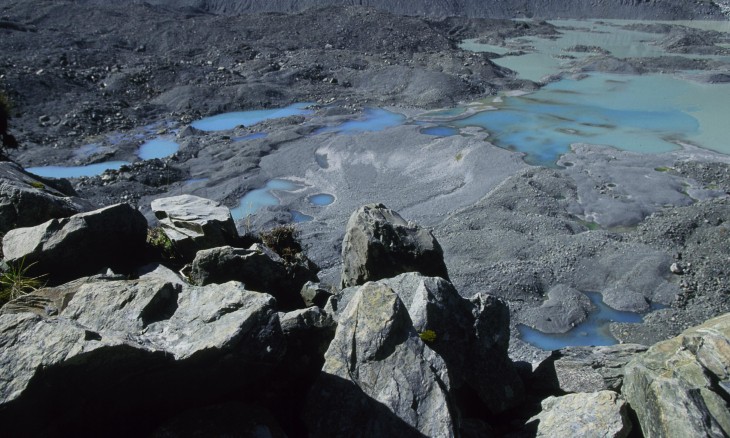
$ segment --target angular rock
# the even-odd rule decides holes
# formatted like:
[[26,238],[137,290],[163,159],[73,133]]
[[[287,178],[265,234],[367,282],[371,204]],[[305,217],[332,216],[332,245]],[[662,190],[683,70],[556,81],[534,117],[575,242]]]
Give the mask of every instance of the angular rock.
[[396,212],[387,208],[381,204],[371,204],[362,207],[352,214],[348,222],[342,248],[343,267],[341,277],[342,288],[364,284],[368,281],[373,281],[393,277],[406,272],[419,272],[424,275],[449,279],[447,269],[443,260],[443,250],[431,232],[417,225],[407,222]]
[[54,181],[39,177],[25,171],[17,164],[5,161],[0,163],[0,233],[4,234],[15,228],[36,226],[51,219],[67,217],[83,212],[93,210],[94,206],[88,201],[78,197],[66,180]]
[[442,359],[421,340],[413,326],[405,306],[396,293],[383,284],[368,283],[360,288],[346,308],[337,328],[335,337],[325,355],[325,363],[320,376],[311,391],[305,418],[312,436],[346,436],[361,437],[384,436],[420,436],[449,437],[457,434],[449,402],[450,383],[446,366]]
[[540,307],[527,309],[523,313],[522,318],[522,322],[527,325],[544,333],[564,333],[568,331],[585,320],[593,306],[588,297],[579,291],[566,285],[556,285],[547,292],[548,298]]
[[420,333],[431,331],[436,339],[428,343],[429,347],[441,356],[448,366],[452,388],[468,387],[477,394],[490,414],[497,414],[516,406],[524,399],[524,386],[507,354],[509,339],[509,311],[504,303],[491,296],[478,295],[470,300],[461,297],[451,283],[439,277],[425,277],[417,273],[407,273],[391,279],[383,280],[377,283],[386,285],[396,292],[406,306],[414,327]]
[[294,263],[287,262],[275,253],[264,246],[256,244],[249,249],[234,248],[227,246],[199,251],[193,262],[190,277],[195,284],[203,285],[231,281],[239,281],[245,284],[247,289],[271,294],[276,298],[280,308],[285,310],[304,307],[303,299],[298,292],[307,281],[317,281],[317,267],[301,254]]
[[249,405],[242,403],[228,403],[226,404],[209,406],[184,412],[180,415],[166,421],[152,434],[152,438],[235,437],[260,437],[285,438],[286,435],[270,412],[259,406]]
[[725,314],[686,331],[674,338],[655,344],[645,353],[635,358],[626,366],[623,393],[632,408],[636,413],[645,437],[680,437],[697,436],[718,437],[730,435],[730,411],[728,404],[730,381],[730,314]]
[[531,380],[529,387],[533,393],[544,393],[551,394],[564,393],[595,392],[603,390],[611,390],[620,392],[623,383],[624,367],[627,363],[639,354],[646,351],[648,347],[637,344],[619,344],[610,346],[588,347],[568,347],[554,352],[552,356],[540,364],[535,371]]
[[6,263],[27,266],[29,275],[47,275],[45,279],[56,284],[76,278],[96,274],[103,268],[110,268],[116,271],[126,271],[132,268],[143,252],[146,241],[147,223],[143,215],[128,204],[119,204],[63,219],[53,219],[35,227],[17,228],[7,233],[3,239],[3,248]]
[[605,390],[600,392],[571,394],[559,397],[549,397],[542,402],[542,411],[530,420],[539,420],[537,432],[537,437],[549,437],[622,438],[627,437],[631,431],[632,425],[628,416],[626,402],[620,395],[612,391]]
[[333,294],[328,290],[320,286],[320,284],[309,281],[303,285],[300,294],[304,302],[305,306],[310,307],[310,306],[325,307],[327,302]]
[[197,287],[175,285],[158,277],[140,280],[95,282],[82,285],[58,317],[45,318],[33,313],[0,314],[0,365],[4,371],[0,383],[0,418],[8,436],[126,435],[131,436],[147,435],[156,422],[189,406],[195,406],[236,391],[252,391],[260,386],[283,356],[285,348],[273,298],[268,295],[247,291],[238,283]]
[[229,209],[213,201],[188,194],[172,197],[155,199],[151,202],[151,207],[165,233],[173,243],[177,251],[187,260],[191,260],[197,251],[227,245],[236,245],[239,236]]

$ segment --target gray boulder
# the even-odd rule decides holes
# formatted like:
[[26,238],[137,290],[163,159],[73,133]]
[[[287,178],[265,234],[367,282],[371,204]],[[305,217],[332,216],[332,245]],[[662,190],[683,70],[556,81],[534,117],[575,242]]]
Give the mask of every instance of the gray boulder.
[[628,415],[626,402],[620,395],[612,391],[605,390],[600,392],[571,394],[559,397],[550,397],[542,401],[542,411],[530,421],[538,419],[537,437],[551,438],[556,437],[607,438],[626,438],[632,430],[632,425]]
[[327,301],[334,295],[327,289],[323,288],[320,284],[309,281],[303,285],[300,294],[304,302],[305,306],[309,307],[312,306],[325,307]]
[[65,180],[59,181],[54,181],[39,177],[25,171],[17,164],[10,162],[0,162],[0,233],[5,233],[14,228],[35,226],[51,219],[67,217],[83,212],[93,210],[94,206],[88,201],[78,197],[71,186]]
[[407,273],[394,278],[377,282],[392,288],[405,304],[414,327],[420,333],[431,331],[436,338],[427,344],[443,358],[448,367],[451,378],[451,386],[456,389],[466,387],[475,392],[491,414],[498,414],[519,404],[524,396],[523,384],[507,354],[509,339],[509,311],[506,305],[494,297],[480,294],[468,300],[461,297],[451,283],[439,277],[425,277],[417,273]]
[[655,344],[645,353],[635,358],[626,366],[623,393],[632,408],[636,413],[645,437],[687,437],[691,436],[724,437],[730,435],[730,410],[727,403],[730,385],[730,314],[725,314],[686,331],[674,338]]
[[3,239],[3,249],[6,263],[21,264],[29,268],[28,275],[47,275],[46,279],[55,284],[68,280],[98,273],[103,268],[111,268],[116,271],[129,271],[139,260],[139,256],[144,253],[146,241],[147,223],[143,215],[128,204],[119,204],[61,219],[53,219],[35,227],[17,228],[7,233]]
[[544,333],[563,333],[567,332],[586,319],[593,306],[588,297],[584,294],[577,290],[565,285],[556,285],[547,292],[548,298],[540,307],[527,309],[522,313],[521,318],[523,323]]
[[273,297],[245,290],[240,283],[196,287],[174,284],[159,278],[148,278],[143,280],[90,282],[80,286],[59,316],[47,318],[31,313],[7,313],[0,315],[0,365],[4,371],[0,384],[0,419],[8,436],[126,435],[131,436],[146,435],[150,424],[190,406],[195,406],[237,391],[255,391],[269,376],[272,368],[282,359],[285,348]]
[[456,434],[455,425],[449,398],[450,385],[449,374],[442,359],[421,340],[413,326],[406,307],[395,292],[384,284],[368,283],[360,288],[344,311],[333,340],[325,355],[325,362],[321,375],[311,390],[305,420],[312,436],[345,436],[358,437],[389,436],[450,437]]
[[239,281],[245,284],[247,289],[271,294],[276,298],[280,308],[288,310],[305,306],[299,291],[307,281],[317,281],[317,266],[299,253],[293,262],[287,262],[263,245],[256,244],[247,249],[235,248],[227,246],[199,251],[193,260],[190,278],[195,284],[202,285],[232,281]]
[[360,208],[352,214],[348,222],[342,246],[343,264],[341,278],[342,288],[364,284],[368,281],[373,281],[393,277],[406,272],[419,272],[425,275],[449,279],[447,269],[443,260],[443,250],[431,232],[417,225],[407,222],[396,212],[387,208],[381,204],[370,204]]
[[239,237],[230,210],[214,201],[187,194],[179,196],[155,199],[151,204],[151,208],[165,233],[173,243],[177,251],[187,260],[191,260],[199,250],[228,245],[235,245]]

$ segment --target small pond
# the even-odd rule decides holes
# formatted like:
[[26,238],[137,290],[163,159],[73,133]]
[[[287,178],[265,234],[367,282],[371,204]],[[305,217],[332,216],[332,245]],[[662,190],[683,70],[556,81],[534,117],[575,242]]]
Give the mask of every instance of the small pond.
[[167,157],[175,153],[179,150],[179,144],[171,140],[162,138],[156,138],[146,142],[141,145],[137,154],[141,159],[145,160],[161,158]]
[[131,164],[125,161],[111,161],[109,162],[99,163],[82,166],[47,166],[26,168],[25,170],[29,172],[42,177],[57,178],[72,178],[87,177],[99,175],[109,169],[118,170],[121,166]]
[[407,118],[404,115],[392,112],[379,108],[367,108],[363,113],[362,117],[358,119],[348,121],[336,126],[321,128],[314,132],[317,134],[332,132],[343,134],[356,134],[366,132],[375,132],[380,131],[403,124]]
[[241,198],[239,206],[231,210],[234,221],[254,214],[260,209],[267,206],[275,206],[280,205],[280,199],[273,193],[276,191],[291,191],[302,187],[300,185],[289,180],[277,179],[272,179],[266,183],[264,187],[250,191]]
[[326,206],[331,204],[335,201],[335,197],[332,195],[324,193],[312,195],[308,198],[310,203],[317,206]]
[[240,126],[250,126],[261,122],[267,120],[282,118],[297,115],[309,115],[313,111],[305,109],[312,103],[298,103],[283,108],[262,110],[255,110],[225,113],[201,119],[192,123],[191,126],[202,131],[217,131],[230,130]]

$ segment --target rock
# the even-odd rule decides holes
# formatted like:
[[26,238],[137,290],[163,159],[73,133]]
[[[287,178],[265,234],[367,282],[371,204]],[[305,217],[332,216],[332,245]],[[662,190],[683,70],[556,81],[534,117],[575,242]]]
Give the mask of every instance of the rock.
[[538,365],[527,386],[533,394],[555,394],[564,393],[595,392],[603,390],[609,390],[620,392],[623,383],[624,371],[624,366],[637,355],[647,350],[646,346],[635,344],[619,344],[610,346],[588,347],[569,347],[553,352],[552,356]]
[[709,320],[701,325],[687,330],[677,337],[655,344],[645,353],[635,358],[626,366],[623,393],[632,408],[636,413],[645,437],[678,437],[697,436],[718,437],[730,435],[730,411],[727,404],[730,361],[730,313]]
[[362,207],[352,214],[348,222],[342,246],[343,265],[341,279],[342,288],[364,284],[368,281],[374,281],[385,278],[390,278],[405,272],[419,272],[427,276],[434,276],[449,279],[446,267],[443,260],[443,251],[433,234],[420,226],[408,223],[396,212],[387,208],[381,204],[371,204]]
[[328,290],[321,287],[319,283],[307,282],[303,286],[300,292],[305,305],[309,307],[312,306],[324,307],[329,299],[333,294]]
[[670,270],[673,274],[680,275],[684,274],[684,270],[682,266],[678,263],[674,262],[676,263],[672,263],[670,267]]
[[191,260],[197,251],[227,245],[236,245],[239,236],[229,209],[213,201],[191,195],[182,195],[173,197],[155,199],[151,202],[151,207],[162,228],[173,243],[177,251],[187,260]]
[[203,408],[190,410],[166,421],[152,434],[152,438],[173,438],[214,437],[260,437],[285,438],[286,435],[270,412],[260,406],[233,402],[228,404],[208,406]]
[[414,327],[420,334],[431,330],[436,338],[427,345],[441,356],[447,364],[451,378],[451,387],[457,389],[465,386],[477,394],[490,414],[497,414],[515,406],[522,401],[524,394],[523,384],[507,354],[509,339],[509,311],[505,304],[491,296],[477,295],[471,300],[463,299],[448,281],[437,277],[425,277],[417,273],[407,273],[394,278],[377,282],[391,288],[395,291],[406,306]]
[[30,313],[0,314],[0,363],[4,373],[0,388],[0,416],[8,436],[126,435],[131,436],[147,435],[156,422],[181,410],[240,391],[256,391],[269,376],[273,367],[281,360],[285,347],[272,296],[244,290],[238,282],[200,287],[175,285],[158,277],[140,280],[89,282],[81,286],[59,316],[46,318]]
[[79,198],[67,182],[54,181],[42,178],[24,171],[18,164],[5,161],[0,163],[0,233],[5,233],[14,228],[36,226],[51,219],[67,217],[94,209],[93,205],[84,199]]
[[128,204],[119,204],[63,219],[53,219],[35,227],[17,228],[7,233],[3,239],[3,248],[6,263],[22,265],[29,268],[27,274],[32,276],[43,275],[50,283],[55,284],[83,276],[95,274],[103,268],[110,268],[116,271],[129,271],[139,260],[139,255],[143,253],[146,242],[147,223],[143,215]]
[[620,395],[612,391],[605,390],[593,393],[570,394],[559,397],[549,397],[542,402],[542,411],[530,420],[539,420],[537,432],[537,437],[569,437],[602,438],[606,437],[617,438],[623,438],[628,436],[632,428],[631,422],[628,416],[626,402]]
[[190,277],[195,284],[203,285],[231,281],[239,281],[244,283],[248,289],[271,294],[276,298],[281,309],[291,309],[304,307],[302,297],[297,293],[307,281],[317,281],[317,267],[302,255],[293,263],[287,262],[263,245],[255,244],[249,249],[234,248],[227,246],[199,251],[193,262]]
[[523,313],[522,318],[523,323],[544,333],[566,333],[578,324],[586,320],[590,311],[594,307],[588,297],[579,291],[568,286],[559,284],[551,288],[547,293],[548,299],[538,308],[530,308]]
[[415,436],[450,437],[456,434],[449,398],[450,385],[449,374],[442,359],[421,340],[413,326],[405,305],[393,290],[382,284],[368,283],[360,288],[346,308],[333,340],[325,355],[325,362],[321,375],[311,390],[305,420],[312,436],[348,436],[359,437],[382,436]]

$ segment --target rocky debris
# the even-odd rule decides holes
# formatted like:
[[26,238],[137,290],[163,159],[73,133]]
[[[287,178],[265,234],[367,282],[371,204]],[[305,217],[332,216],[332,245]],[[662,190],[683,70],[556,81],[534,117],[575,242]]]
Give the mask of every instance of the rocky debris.
[[589,313],[594,307],[587,296],[581,292],[566,285],[559,284],[551,288],[547,293],[548,299],[539,307],[530,309],[524,312],[521,317],[521,322],[544,333],[564,333],[570,330],[578,324],[586,320]]
[[610,346],[588,347],[569,347],[553,352],[550,358],[540,363],[535,370],[527,385],[532,393],[553,394],[588,392],[595,392],[603,390],[621,391],[624,374],[624,366],[638,354],[646,351],[647,347],[636,344],[619,344]]
[[636,413],[645,437],[676,437],[697,436],[720,437],[730,435],[730,410],[727,403],[730,362],[730,314],[725,314],[686,331],[674,338],[654,345],[626,365],[623,393],[632,408]]
[[377,282],[391,288],[405,304],[415,329],[422,334],[431,332],[434,338],[428,341],[428,346],[441,356],[446,363],[451,377],[451,387],[457,390],[463,387],[476,394],[490,414],[498,414],[517,405],[523,400],[524,392],[523,384],[507,354],[509,339],[509,311],[504,303],[492,296],[478,294],[469,300],[462,298],[453,286],[446,280],[436,277],[425,277],[417,273],[406,273],[394,278]]
[[317,306],[321,308],[324,308],[330,298],[333,294],[328,290],[324,288],[318,283],[308,281],[308,282],[303,285],[300,294],[304,302],[305,306],[309,307],[312,306]]
[[409,223],[396,212],[387,208],[381,204],[371,204],[362,207],[352,214],[347,224],[345,236],[342,245],[343,264],[341,278],[342,287],[354,286],[408,272],[419,272],[424,275],[449,279],[446,267],[443,260],[443,252],[437,240],[431,232],[415,224]]
[[151,207],[163,230],[172,242],[175,249],[187,260],[192,260],[198,251],[227,245],[235,245],[239,238],[237,230],[229,209],[211,200],[191,195],[181,195],[176,197],[159,198],[152,201]]
[[318,268],[301,253],[292,261],[286,261],[265,246],[256,244],[248,249],[236,248],[227,246],[198,251],[196,256],[192,263],[190,278],[195,284],[204,285],[215,283],[223,283],[229,281],[239,281],[245,284],[248,289],[268,293],[276,298],[280,309],[292,309],[304,307],[304,302],[298,292],[307,281],[318,281],[317,276]]
[[113,206],[75,215],[68,218],[53,219],[35,227],[17,228],[8,232],[3,239],[3,248],[6,262],[12,264],[22,264],[28,268],[27,275],[34,276],[44,275],[44,279],[54,284],[97,273],[102,269],[110,268],[117,272],[128,271],[138,263],[140,254],[144,253],[147,230],[147,222],[142,214],[127,204],[118,204]]
[[325,355],[325,363],[320,376],[311,391],[305,419],[313,436],[419,436],[450,437],[456,435],[456,425],[449,398],[450,380],[446,365],[439,355],[429,348],[414,329],[406,307],[393,290],[382,284],[368,283],[360,288],[344,311],[333,340]]
[[273,299],[268,295],[247,291],[238,283],[198,287],[174,285],[164,280],[151,278],[143,280],[91,282],[83,284],[58,316],[46,318],[30,313],[0,314],[1,340],[0,364],[5,371],[0,389],[0,416],[9,435],[138,435],[148,433],[160,420],[188,407],[208,403],[223,395],[258,386],[284,354],[285,347]]
[[77,196],[69,184],[64,181],[56,181],[45,179],[24,171],[19,165],[11,162],[0,162],[0,233],[5,233],[14,228],[35,226],[54,218],[62,218],[94,209],[93,205],[88,201]]
[[542,411],[531,420],[539,420],[537,428],[537,437],[557,437],[624,438],[628,436],[632,429],[632,424],[629,418],[626,401],[616,392],[605,390],[600,392],[571,394],[558,397],[549,397],[542,402]]

